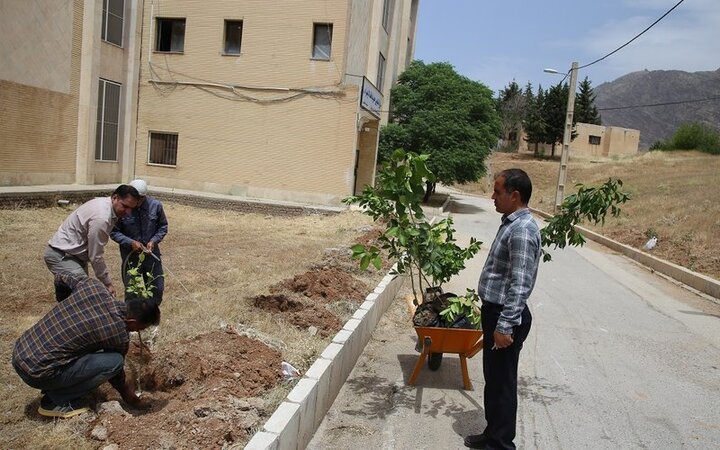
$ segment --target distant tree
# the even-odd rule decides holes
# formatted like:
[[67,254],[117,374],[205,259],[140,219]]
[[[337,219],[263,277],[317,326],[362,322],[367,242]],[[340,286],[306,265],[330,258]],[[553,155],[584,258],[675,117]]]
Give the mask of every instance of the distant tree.
[[601,125],[601,118],[595,105],[595,100],[596,96],[591,86],[591,83],[586,76],[579,86],[579,91],[576,97],[574,115],[576,118],[575,122]]
[[543,141],[552,145],[551,155],[555,156],[555,147],[558,142],[562,142],[563,138],[566,119],[567,104],[569,89],[568,84],[559,84],[551,87],[546,93],[541,109],[546,124]]
[[[389,125],[381,130],[381,141],[384,147],[401,144],[404,150],[421,154],[426,153],[431,155],[426,165],[436,175],[437,181],[448,184],[472,182],[478,180],[486,171],[485,160],[496,143],[501,128],[499,116],[496,111],[491,90],[484,85],[459,75],[449,63],[436,63],[426,64],[421,61],[415,61],[400,75],[397,85],[392,88],[391,94],[392,110]],[[426,200],[434,190],[435,183],[427,185]]]
[[401,126],[395,123],[388,123],[387,125],[381,128],[378,149],[378,164],[388,161],[396,149],[404,149],[409,148],[410,142],[410,137],[407,128]]
[[502,133],[503,138],[511,141],[518,142],[522,133],[522,123],[526,107],[526,99],[518,84],[513,80],[509,85],[499,92],[497,103],[501,119]]
[[544,101],[545,96],[541,86],[538,87],[538,93],[536,97],[532,91],[532,85],[528,82],[523,94],[525,98],[525,113],[523,119],[523,128],[526,135],[525,140],[530,144],[534,144],[534,153],[537,157],[539,153],[539,143],[544,142],[545,126],[545,120],[543,116],[541,108]]
[[668,151],[675,150],[696,150],[712,154],[720,155],[720,133],[707,125],[699,122],[690,122],[681,124],[670,139],[666,141],[658,141],[651,146],[649,150],[664,150]]

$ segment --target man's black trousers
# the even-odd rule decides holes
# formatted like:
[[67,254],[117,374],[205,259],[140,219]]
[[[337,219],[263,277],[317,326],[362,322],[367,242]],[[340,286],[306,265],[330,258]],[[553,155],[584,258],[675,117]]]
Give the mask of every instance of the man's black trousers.
[[521,318],[521,324],[513,328],[513,344],[503,349],[492,349],[494,342],[493,334],[502,310],[502,305],[483,301],[482,306],[482,327],[484,336],[483,351],[483,372],[485,381],[484,394],[484,406],[487,425],[484,433],[488,439],[487,449],[512,449],[516,448],[513,442],[516,432],[517,400],[517,379],[519,355],[525,340],[531,328],[532,317],[528,307],[523,310]]

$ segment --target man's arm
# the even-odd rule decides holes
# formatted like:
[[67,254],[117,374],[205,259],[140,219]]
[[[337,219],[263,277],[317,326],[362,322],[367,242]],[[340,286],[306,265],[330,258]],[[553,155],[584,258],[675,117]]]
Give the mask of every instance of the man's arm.
[[132,245],[133,240],[125,234],[125,232],[122,219],[119,219],[115,225],[111,233],[110,234],[110,238],[117,243],[121,245],[128,245],[128,246]]
[[109,239],[108,225],[105,220],[98,218],[91,218],[88,225],[87,248],[89,261],[97,278],[109,289],[113,286],[110,276],[104,257],[104,248]]
[[168,223],[167,219],[162,203],[156,200],[157,212],[157,228],[155,232],[150,241],[156,244],[160,243],[166,235],[168,230]]

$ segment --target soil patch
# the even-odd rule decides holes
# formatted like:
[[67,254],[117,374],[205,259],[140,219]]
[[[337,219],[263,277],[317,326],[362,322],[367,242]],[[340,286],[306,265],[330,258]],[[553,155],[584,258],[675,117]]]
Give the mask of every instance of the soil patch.
[[276,292],[282,289],[286,289],[292,292],[299,293],[311,299],[327,302],[331,302],[345,300],[350,300],[360,304],[364,299],[369,289],[366,284],[356,279],[351,275],[336,267],[329,267],[315,268],[295,276],[291,279],[285,280],[271,288],[271,292]]
[[[93,425],[107,429],[107,442],[121,443],[123,448],[198,448],[221,447],[239,440],[246,441],[263,412],[264,401],[255,396],[273,387],[281,378],[281,354],[261,342],[232,332],[215,331],[165,348],[153,356],[135,342],[128,353],[127,364],[128,373],[135,376],[145,398],[151,401],[151,410],[133,416],[101,412]],[[105,392],[107,400],[117,400],[116,392],[106,387]]]
[[306,329],[312,326],[316,328],[319,335],[323,337],[327,337],[336,334],[342,327],[342,323],[335,314],[321,306],[313,305],[305,309],[289,313],[285,317],[287,321],[301,329]]
[[273,312],[285,312],[289,311],[292,312],[301,310],[305,307],[302,302],[290,298],[284,294],[277,294],[273,295],[262,295],[256,296],[253,300],[254,306]]

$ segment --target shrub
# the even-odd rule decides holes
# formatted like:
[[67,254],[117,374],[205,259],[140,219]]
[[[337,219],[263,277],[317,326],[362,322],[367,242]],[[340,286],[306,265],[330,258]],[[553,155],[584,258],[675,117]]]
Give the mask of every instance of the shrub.
[[673,136],[669,141],[659,141],[653,144],[650,150],[696,150],[712,154],[720,154],[720,134],[715,130],[704,124],[695,122],[681,124],[678,128]]

